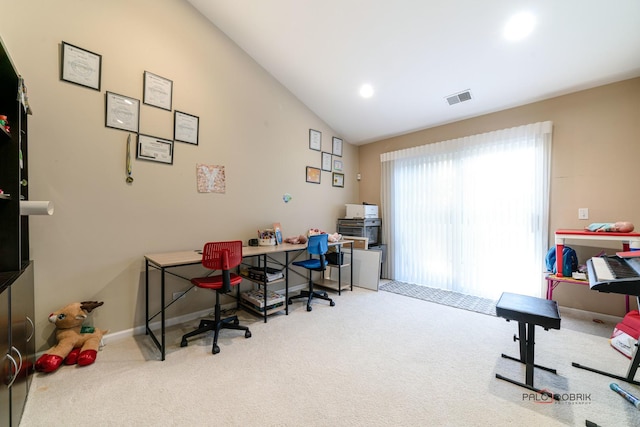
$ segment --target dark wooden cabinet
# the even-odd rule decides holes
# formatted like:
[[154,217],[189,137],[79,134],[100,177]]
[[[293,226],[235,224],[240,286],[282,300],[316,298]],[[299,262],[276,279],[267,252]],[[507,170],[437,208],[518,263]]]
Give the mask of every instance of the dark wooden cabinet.
[[34,296],[34,281],[33,264],[29,260],[29,217],[20,215],[20,200],[28,200],[27,159],[27,119],[28,109],[23,81],[10,59],[4,45],[0,39],[0,115],[6,116],[9,130],[0,125],[0,221],[0,423],[0,427],[19,425],[33,372],[35,359]]
[[7,117],[9,133],[0,125],[0,188],[2,192],[0,196],[0,272],[15,271],[21,270],[24,262],[29,261],[28,216],[20,217],[20,200],[28,200],[27,159],[27,111],[24,100],[26,96],[22,79],[17,72],[0,39],[0,115]]
[[0,386],[0,426],[18,426],[21,418],[34,371],[35,355],[34,299],[34,282],[33,263],[28,263],[23,270],[10,273],[0,273],[0,280],[3,284],[0,293],[0,369],[2,380]]

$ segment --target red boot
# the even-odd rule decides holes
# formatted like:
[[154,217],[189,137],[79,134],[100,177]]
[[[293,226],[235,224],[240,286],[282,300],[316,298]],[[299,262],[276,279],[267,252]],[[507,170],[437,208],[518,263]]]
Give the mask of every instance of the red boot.
[[78,357],[78,358],[77,362],[79,366],[86,366],[94,363],[97,357],[97,351],[95,350],[83,350]]
[[81,348],[74,348],[67,356],[63,362],[67,365],[72,365],[77,363],[78,357],[80,353]]
[[48,373],[53,372],[59,368],[63,361],[63,357],[55,355],[43,354],[36,362],[35,366],[35,370],[39,372]]

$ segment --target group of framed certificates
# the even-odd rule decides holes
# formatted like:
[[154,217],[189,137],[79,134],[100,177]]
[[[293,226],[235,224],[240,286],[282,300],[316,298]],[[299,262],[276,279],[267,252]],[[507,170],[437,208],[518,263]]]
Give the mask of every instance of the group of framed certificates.
[[[174,134],[172,140],[143,134],[139,132],[140,114],[140,100],[106,90],[105,121],[106,127],[132,132],[138,135],[137,158],[169,164],[173,164],[173,142],[180,142],[198,145],[199,127],[199,117],[182,111],[174,110]],[[96,90],[101,92],[101,78],[102,56],[62,41],[61,68],[61,80]],[[143,97],[142,102],[147,105],[172,112],[173,81],[145,70],[143,77]]]
[[332,185],[335,187],[344,187],[344,180],[342,155],[343,139],[336,137],[332,137],[332,152],[325,152],[321,151],[321,143],[322,137],[321,132],[313,129],[309,129],[309,148],[313,150],[321,152],[321,168],[306,166],[306,182],[321,184],[321,171],[332,172]]

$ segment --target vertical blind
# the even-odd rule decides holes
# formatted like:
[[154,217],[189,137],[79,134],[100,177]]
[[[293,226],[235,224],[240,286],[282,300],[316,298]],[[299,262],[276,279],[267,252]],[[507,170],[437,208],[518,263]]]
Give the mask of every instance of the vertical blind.
[[381,154],[381,205],[383,221],[383,240],[388,246],[388,257],[383,269],[383,276],[395,280],[461,292],[467,294],[496,299],[504,290],[540,297],[544,257],[548,248],[548,224],[552,122],[547,121]]

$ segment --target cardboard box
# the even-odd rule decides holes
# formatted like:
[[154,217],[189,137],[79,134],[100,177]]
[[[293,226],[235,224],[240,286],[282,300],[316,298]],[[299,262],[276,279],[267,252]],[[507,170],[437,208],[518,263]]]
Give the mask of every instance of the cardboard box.
[[346,204],[346,213],[345,218],[378,218],[378,205],[366,205],[350,204]]

